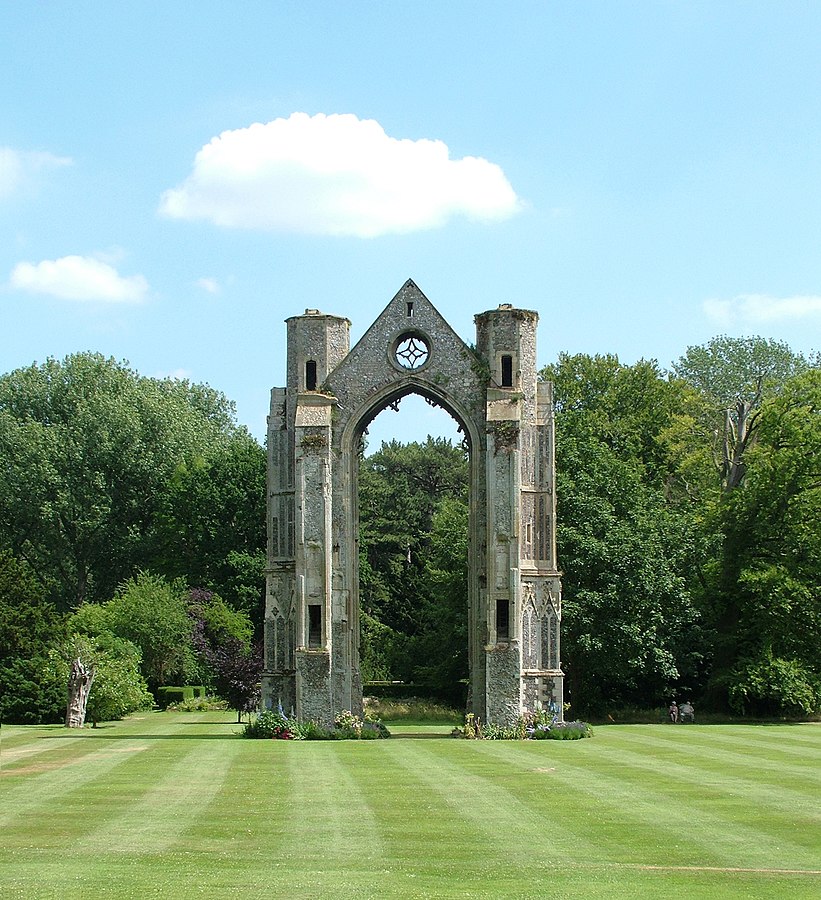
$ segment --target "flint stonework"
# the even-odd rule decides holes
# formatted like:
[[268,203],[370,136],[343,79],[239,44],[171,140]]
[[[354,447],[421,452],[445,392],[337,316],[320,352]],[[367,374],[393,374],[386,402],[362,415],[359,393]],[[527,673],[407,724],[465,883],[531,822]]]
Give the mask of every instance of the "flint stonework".
[[458,422],[470,456],[470,493],[468,619],[470,676],[468,710],[484,721],[510,726],[523,713],[549,707],[561,715],[563,678],[559,653],[561,589],[555,549],[554,436],[551,385],[538,382],[536,366],[537,313],[507,305],[476,315],[476,348],[464,344],[417,286],[409,279],[352,350],[349,346],[349,320],[312,309],[288,319],[287,387],[272,389],[268,428],[268,540],[263,703],[307,719],[329,722],[342,711],[362,712],[362,686],[359,664],[359,571],[357,473],[364,431],[379,412],[412,392],[445,409]]

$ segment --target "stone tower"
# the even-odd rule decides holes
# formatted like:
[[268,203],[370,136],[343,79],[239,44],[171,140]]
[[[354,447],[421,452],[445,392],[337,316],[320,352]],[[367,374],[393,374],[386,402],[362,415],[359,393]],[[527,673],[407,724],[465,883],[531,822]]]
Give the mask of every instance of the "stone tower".
[[362,435],[377,414],[412,392],[449,411],[464,434],[470,453],[470,495],[468,617],[470,676],[469,707],[483,721],[511,725],[521,713],[552,705],[562,714],[559,629],[561,598],[555,548],[554,439],[551,386],[536,379],[536,313],[506,305],[476,316],[476,349],[466,346],[412,281],[408,280],[353,349],[349,349],[349,320],[310,309],[288,320],[287,387],[272,389],[268,434],[268,547],[263,704],[295,712],[301,718],[329,722],[342,710],[362,711],[362,687],[359,665],[359,571],[357,475]]

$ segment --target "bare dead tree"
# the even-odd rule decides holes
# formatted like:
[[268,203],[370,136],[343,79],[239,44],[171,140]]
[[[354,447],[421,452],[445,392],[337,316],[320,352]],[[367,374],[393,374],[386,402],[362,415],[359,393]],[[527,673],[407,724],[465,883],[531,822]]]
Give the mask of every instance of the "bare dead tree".
[[84,663],[80,656],[76,656],[72,662],[69,675],[68,688],[68,700],[65,725],[70,728],[82,728],[85,722],[87,703],[95,673],[94,665]]

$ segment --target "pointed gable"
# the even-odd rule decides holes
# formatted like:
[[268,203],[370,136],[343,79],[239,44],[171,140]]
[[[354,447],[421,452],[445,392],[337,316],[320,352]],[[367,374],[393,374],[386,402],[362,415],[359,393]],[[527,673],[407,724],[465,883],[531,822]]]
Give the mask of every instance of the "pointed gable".
[[450,326],[413,280],[409,278],[341,363],[328,377],[328,387],[342,400],[354,372],[359,371],[372,387],[377,388],[394,382],[398,385],[411,382],[416,385],[441,381],[443,372],[460,359],[464,369],[464,360],[470,358],[471,350]]

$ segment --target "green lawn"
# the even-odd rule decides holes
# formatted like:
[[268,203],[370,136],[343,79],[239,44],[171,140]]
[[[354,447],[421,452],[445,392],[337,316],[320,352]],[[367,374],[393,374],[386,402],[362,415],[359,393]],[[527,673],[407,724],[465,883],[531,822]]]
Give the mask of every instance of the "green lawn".
[[243,740],[230,713],[152,713],[95,729],[71,733],[60,727],[3,727],[0,731],[0,894],[3,898],[386,897],[557,897],[816,898],[821,896],[821,725],[773,726],[614,726],[597,728],[593,739],[569,742],[478,742],[447,739],[447,728],[397,727],[389,741],[300,743]]

